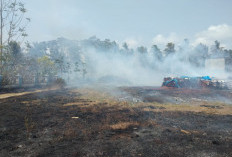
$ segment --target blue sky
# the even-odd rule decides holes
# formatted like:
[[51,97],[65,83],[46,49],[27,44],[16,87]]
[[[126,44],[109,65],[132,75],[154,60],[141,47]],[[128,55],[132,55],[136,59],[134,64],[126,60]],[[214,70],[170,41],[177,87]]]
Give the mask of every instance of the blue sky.
[[101,39],[109,38],[109,39],[118,41],[120,43],[127,41],[131,47],[142,45],[149,46],[153,44],[157,44],[161,46],[168,42],[180,42],[185,38],[189,38],[192,44],[202,42],[206,44],[211,44],[214,40],[218,39],[225,47],[232,48],[232,0],[64,0],[32,0],[28,1],[24,0],[28,12],[27,14],[32,20],[28,28],[29,37],[28,41],[40,41],[56,39],[58,37],[65,37],[71,39],[83,39],[95,35]]

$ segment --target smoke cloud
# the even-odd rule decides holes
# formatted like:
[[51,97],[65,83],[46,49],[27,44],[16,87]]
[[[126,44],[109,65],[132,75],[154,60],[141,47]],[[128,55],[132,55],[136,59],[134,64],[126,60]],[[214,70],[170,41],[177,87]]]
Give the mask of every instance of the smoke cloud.
[[[108,41],[99,41],[105,44],[101,45],[101,46],[114,43],[116,45],[111,46],[106,50],[100,50],[95,47],[91,46],[81,45],[81,62],[85,63],[87,72],[86,79],[94,82],[103,83],[108,83],[116,85],[131,85],[135,86],[139,85],[148,86],[160,86],[164,77],[171,76],[209,76],[223,79],[227,78],[229,74],[225,72],[225,62],[224,58],[215,59],[213,60],[207,59],[208,51],[203,44],[196,47],[191,46],[187,41],[180,44],[175,48],[175,52],[170,52],[163,50],[158,52],[158,50],[154,51],[152,48],[148,50],[144,47],[144,51],[138,49],[134,50],[133,49],[125,48],[120,49],[117,43],[112,42]],[[217,68],[215,68],[215,61],[217,64]],[[74,60],[71,62],[75,62]]]

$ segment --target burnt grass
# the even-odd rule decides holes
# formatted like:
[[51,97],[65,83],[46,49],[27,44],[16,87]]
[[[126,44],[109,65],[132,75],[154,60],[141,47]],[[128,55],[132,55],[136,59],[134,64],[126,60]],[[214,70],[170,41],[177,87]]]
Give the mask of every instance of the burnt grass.
[[[202,112],[189,112],[165,111],[165,109],[156,112],[152,111],[145,111],[142,106],[133,107],[123,106],[115,104],[109,104],[109,102],[95,102],[90,99],[83,99],[81,93],[72,91],[68,89],[54,90],[20,96],[0,99],[0,157],[15,156],[36,156],[40,157],[59,156],[68,156],[72,157],[79,156],[125,156],[164,157],[203,156],[218,157],[216,156],[228,157],[232,156],[232,115],[226,115],[206,114]],[[70,103],[77,105],[63,106]],[[155,107],[150,106],[151,110]]]

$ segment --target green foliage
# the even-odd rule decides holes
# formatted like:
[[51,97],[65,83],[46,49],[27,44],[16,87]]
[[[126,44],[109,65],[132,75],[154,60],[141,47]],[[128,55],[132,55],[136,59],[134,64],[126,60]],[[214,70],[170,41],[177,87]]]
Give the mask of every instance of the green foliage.
[[55,66],[55,64],[48,56],[44,56],[39,58],[38,57],[39,72],[42,76],[46,75],[53,76],[57,74],[57,70]]
[[12,57],[16,58],[17,56],[18,58],[21,52],[21,48],[19,44],[20,43],[18,43],[15,41],[10,41],[9,45],[8,43],[9,51],[9,52],[12,56]]
[[3,84],[7,85],[8,84],[14,84],[15,82],[15,76],[22,71],[23,71],[23,54],[21,53],[21,49],[20,45],[16,42],[15,41],[11,41],[8,45],[4,46],[3,47],[3,51],[1,63],[1,74],[3,77]]

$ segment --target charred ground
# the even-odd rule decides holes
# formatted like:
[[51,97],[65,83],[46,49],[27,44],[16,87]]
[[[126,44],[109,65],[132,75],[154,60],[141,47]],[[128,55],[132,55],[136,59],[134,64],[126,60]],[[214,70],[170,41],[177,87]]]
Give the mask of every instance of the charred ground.
[[[122,95],[118,94],[112,94],[112,90],[78,89],[59,89],[43,90],[35,92],[30,92],[15,96],[11,94],[9,97],[1,97],[0,116],[0,156],[98,156],[185,156],[232,156],[232,107],[228,102],[232,97],[231,91],[205,91],[159,89],[151,87],[122,87],[116,90],[123,93]],[[220,100],[227,100],[226,103]]]

